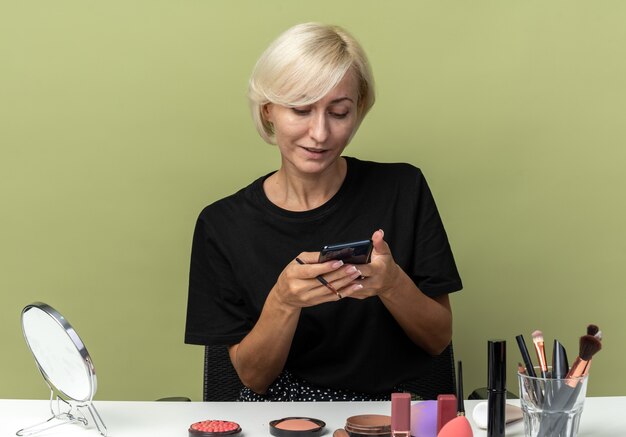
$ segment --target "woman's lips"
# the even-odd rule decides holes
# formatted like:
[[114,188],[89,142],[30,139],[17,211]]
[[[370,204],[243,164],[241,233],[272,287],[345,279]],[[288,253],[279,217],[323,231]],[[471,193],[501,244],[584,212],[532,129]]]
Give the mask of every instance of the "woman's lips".
[[325,149],[314,148],[304,147],[303,147],[305,150],[316,153],[320,153],[325,151]]
[[319,157],[323,155],[323,154],[328,151],[325,149],[321,149],[304,147],[300,147],[305,151],[307,155],[315,157]]

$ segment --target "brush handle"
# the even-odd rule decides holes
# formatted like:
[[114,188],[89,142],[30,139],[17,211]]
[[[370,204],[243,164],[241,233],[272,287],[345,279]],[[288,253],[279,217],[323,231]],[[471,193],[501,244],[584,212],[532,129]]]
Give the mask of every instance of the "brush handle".
[[[552,407],[551,408],[555,410],[570,410],[574,405],[579,397],[580,391],[582,389],[583,383],[577,382],[574,388],[566,384],[561,385],[553,395],[551,403]],[[537,437],[553,437],[562,435],[567,425],[568,418],[566,415],[554,416],[550,416],[546,415],[542,420],[541,426]]]
[[532,377],[536,377],[536,373],[535,373],[533,364],[528,351],[526,344],[522,335],[521,334],[515,337],[523,360],[526,367],[526,371],[528,375]]
[[[578,356],[575,360],[565,378],[576,378],[582,376],[586,373],[591,360],[588,361],[584,360]],[[575,385],[570,385],[573,387]]]
[[541,376],[543,379],[548,378],[547,369],[547,362],[546,358],[544,345],[543,341],[539,342],[537,341],[533,341],[539,363]]

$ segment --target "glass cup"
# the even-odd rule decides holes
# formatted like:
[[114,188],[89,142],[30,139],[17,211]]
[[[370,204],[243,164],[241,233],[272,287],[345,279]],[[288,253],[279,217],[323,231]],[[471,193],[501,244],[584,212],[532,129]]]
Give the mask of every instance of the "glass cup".
[[579,424],[583,409],[587,386],[587,375],[575,378],[557,379],[534,377],[518,373],[520,402],[523,413],[525,437],[575,437],[578,432]]

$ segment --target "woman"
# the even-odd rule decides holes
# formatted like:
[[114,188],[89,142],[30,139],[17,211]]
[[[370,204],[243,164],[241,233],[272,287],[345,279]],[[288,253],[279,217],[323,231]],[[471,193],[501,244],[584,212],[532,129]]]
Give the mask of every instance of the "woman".
[[[277,145],[281,155],[281,167],[230,196],[204,208],[196,224],[192,253],[186,335],[188,344],[228,344],[231,360],[244,386],[242,400],[328,400],[389,399],[389,394],[426,370],[430,356],[440,353],[451,341],[452,319],[448,293],[462,289],[448,241],[434,202],[420,170],[408,164],[380,164],[341,156],[374,101],[373,79],[367,59],[360,45],[340,27],[308,23],[289,28],[261,55],[250,80],[249,97],[258,131],[267,142]],[[327,244],[369,239],[374,241],[370,264],[348,265],[339,261],[317,262],[320,248]],[[321,275],[331,286],[324,286],[317,277]]]

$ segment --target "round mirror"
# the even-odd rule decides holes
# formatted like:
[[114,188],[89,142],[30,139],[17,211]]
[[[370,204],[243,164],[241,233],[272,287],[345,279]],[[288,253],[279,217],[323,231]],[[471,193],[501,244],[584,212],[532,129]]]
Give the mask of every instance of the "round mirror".
[[27,343],[44,378],[54,393],[63,398],[83,402],[92,400],[96,390],[96,375],[91,359],[82,341],[76,332],[65,318],[49,305],[42,303],[34,303],[25,307],[22,312],[22,329]]

